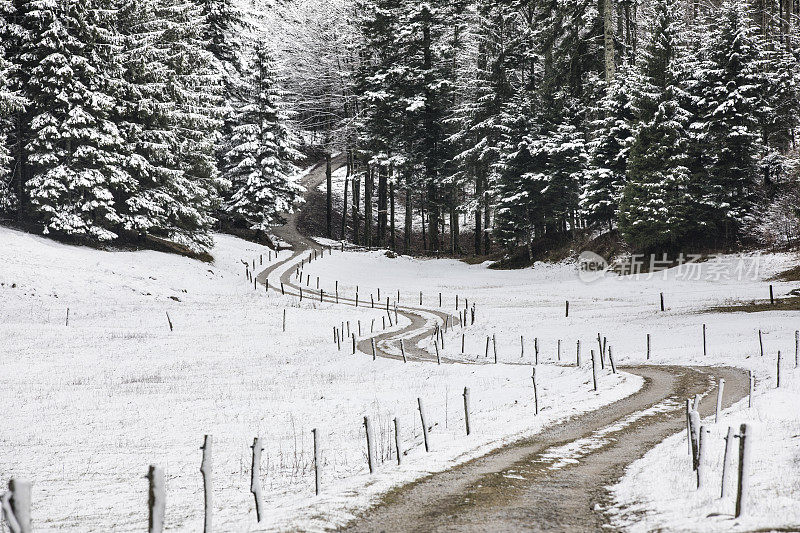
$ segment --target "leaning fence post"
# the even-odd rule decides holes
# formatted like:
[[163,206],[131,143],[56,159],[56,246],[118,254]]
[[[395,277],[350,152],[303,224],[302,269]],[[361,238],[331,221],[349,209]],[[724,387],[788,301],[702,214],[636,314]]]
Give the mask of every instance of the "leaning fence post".
[[466,435],[469,436],[471,431],[470,425],[469,410],[469,394],[470,392],[468,387],[465,387],[463,392],[464,408]]
[[167,317],[169,327],[171,332],[173,331],[173,324],[167,311],[166,314],[166,319]]
[[10,529],[11,533],[32,533],[31,508],[31,490],[32,486],[30,482],[23,481],[12,478],[9,482],[9,491],[2,495],[2,513],[5,517],[6,522]]
[[251,485],[250,490],[254,497],[257,522],[260,522],[263,516],[262,501],[262,493],[260,479],[261,453],[263,449],[261,443],[260,438],[256,437],[251,447],[253,451],[252,454],[251,477]]
[[686,425],[687,433],[688,453],[691,457],[693,451],[691,431],[691,422],[690,417],[692,409],[692,399],[686,399]]
[[213,437],[210,435],[205,435],[203,444],[201,448],[203,451],[200,471],[203,477],[204,491],[204,533],[212,533],[212,514],[213,510],[212,499],[213,495],[212,474],[212,449]]
[[154,465],[150,465],[148,474],[149,486],[149,533],[162,533],[164,524],[165,506],[165,481],[163,469]]
[[720,411],[722,410],[722,406],[723,394],[725,382],[724,378],[720,378],[718,386],[718,390],[716,406],[715,417],[715,423],[718,423],[719,419]]
[[608,346],[608,356],[612,371],[613,374],[617,374],[616,373],[615,363],[613,358],[611,346]]
[[700,490],[703,486],[705,479],[705,469],[704,458],[707,435],[711,431],[704,426],[700,426],[698,441],[698,451],[697,468],[696,472],[697,476],[697,489]]
[[418,396],[418,404],[420,415],[425,451],[428,452],[430,451],[430,446],[428,438],[428,429],[424,410],[422,400]]
[[319,441],[318,432],[316,428],[312,429],[313,441],[314,464],[315,478],[315,494],[318,495],[321,493],[321,470]]
[[725,438],[725,446],[722,467],[721,485],[720,498],[724,498],[726,493],[726,489],[728,469],[730,454],[732,447],[734,435],[733,427],[729,426],[727,434]]
[[699,442],[700,420],[699,414],[697,410],[697,405],[695,405],[693,410],[690,413],[690,427],[692,446],[692,464],[693,470],[697,470],[699,454]]
[[735,517],[738,518],[746,512],[746,506],[747,502],[749,485],[748,480],[750,457],[750,453],[747,441],[747,424],[741,424],[738,438],[740,439],[739,444],[739,466],[737,486],[737,495],[735,511]]
[[397,458],[397,462],[399,466],[402,461],[402,453],[401,442],[399,421],[397,417],[394,418],[395,439],[395,443]]
[[758,332],[760,348],[760,355],[762,358],[764,354],[763,339],[762,332],[759,328]]
[[404,347],[404,342],[402,338],[400,340],[400,346],[402,358],[404,363],[408,362],[407,361],[405,352]]
[[367,456],[370,475],[374,473],[377,467],[375,460],[374,449],[374,444],[372,438],[372,429],[370,420],[368,416],[364,416],[364,424],[366,436],[367,448]]

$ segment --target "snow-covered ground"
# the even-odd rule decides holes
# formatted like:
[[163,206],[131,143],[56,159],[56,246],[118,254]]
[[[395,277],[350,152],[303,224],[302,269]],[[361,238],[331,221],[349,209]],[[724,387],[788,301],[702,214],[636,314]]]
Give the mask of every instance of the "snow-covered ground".
[[[443,291],[443,306],[455,314],[455,295],[477,305],[477,323],[463,332],[458,328],[446,335],[445,356],[460,357],[463,334],[466,358],[485,362],[487,337],[496,338],[499,361],[530,361],[534,356],[534,342],[538,342],[541,361],[556,361],[560,339],[562,360],[575,361],[578,339],[581,343],[584,365],[591,349],[598,350],[597,335],[607,338],[618,365],[647,363],[647,333],[651,334],[651,364],[728,365],[753,370],[756,380],[755,408],[747,410],[747,401],[734,406],[715,429],[709,444],[709,490],[701,495],[695,494],[684,435],[670,439],[634,465],[615,489],[617,525],[639,531],[664,530],[702,531],[745,530],[761,527],[800,527],[800,510],[795,503],[800,490],[800,414],[800,372],[795,367],[795,331],[800,328],[800,312],[718,313],[704,312],[710,307],[769,298],[769,285],[773,284],[776,297],[784,296],[799,284],[764,281],[798,262],[794,254],[728,256],[651,275],[611,276],[588,283],[580,281],[574,265],[538,265],[521,271],[491,271],[483,265],[470,266],[451,260],[389,259],[379,252],[362,254],[356,269],[347,257],[337,256],[306,267],[306,272],[322,276],[323,284],[338,279],[340,288],[360,284],[360,291],[374,290],[376,280],[391,280],[381,288],[385,293],[400,288],[404,298],[418,304],[417,286],[437,287],[436,291],[424,293],[425,304],[438,305],[438,292]],[[746,519],[732,521],[734,490],[722,501],[714,498],[723,447],[722,433],[744,422],[751,424],[753,452],[752,506]],[[775,391],[777,350],[783,352],[781,390]],[[707,332],[707,355],[703,354],[703,323]],[[667,311],[660,312],[660,295],[663,291]],[[565,317],[565,301],[570,300],[569,318]],[[765,351],[761,357],[760,330]],[[488,360],[493,360],[493,349],[490,344]]]
[[[604,373],[602,391],[592,393],[590,369],[542,363],[537,373],[541,413],[535,417],[529,365],[441,365],[380,360],[352,353],[347,343],[338,351],[332,341],[334,327],[348,320],[352,329],[384,315],[378,310],[358,309],[284,297],[247,283],[243,262],[269,263],[266,248],[218,234],[213,265],[157,252],[105,252],[67,245],[0,227],[0,292],[0,401],[4,407],[3,430],[0,434],[0,479],[17,478],[33,481],[33,516],[36,531],[141,531],[147,522],[147,470],[150,463],[164,467],[167,478],[167,530],[196,532],[202,528],[202,480],[199,470],[203,435],[213,434],[215,531],[310,530],[343,523],[389,488],[468,459],[562,419],[629,395],[641,386],[639,378]],[[389,287],[403,271],[404,291],[432,293],[452,288],[449,279],[462,278],[463,289],[482,294],[481,322],[505,316],[504,310],[519,294],[521,286],[498,287],[494,272],[453,262],[393,262],[377,254],[335,253],[313,263],[326,287],[342,270],[371,272],[370,282]],[[250,487],[251,444],[257,435],[263,442],[262,472],[266,517],[257,527]],[[362,417],[371,416],[381,463],[377,475],[368,475]],[[315,498],[311,430],[318,428],[323,456],[323,494]],[[432,429],[433,452],[423,451],[416,399],[422,397]],[[394,457],[392,420],[398,417],[407,454],[399,468]],[[462,392],[466,385],[471,391],[473,435],[464,436]],[[523,291],[532,299],[540,288],[533,284]],[[282,311],[286,310],[287,332],[282,332]]]

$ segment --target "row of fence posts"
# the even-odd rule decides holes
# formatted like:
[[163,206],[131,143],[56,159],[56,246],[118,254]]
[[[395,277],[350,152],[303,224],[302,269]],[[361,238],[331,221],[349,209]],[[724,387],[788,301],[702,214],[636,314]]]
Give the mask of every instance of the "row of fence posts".
[[[3,518],[12,533],[32,533],[31,506],[31,482],[13,479],[9,483],[9,490],[0,497]],[[161,533],[164,529],[166,505],[166,485],[164,469],[156,465],[150,465],[146,477],[148,481],[148,533]],[[201,448],[202,452],[200,471],[203,479],[204,533],[211,533],[213,528],[213,463],[212,459],[213,439],[212,435],[205,435]],[[264,448],[260,437],[255,437],[251,446],[252,452],[250,492],[253,496],[257,522],[261,522],[265,515],[264,502],[261,481],[261,456]],[[370,475],[377,472],[376,444],[370,416],[364,416],[363,423],[366,437],[367,463]],[[316,496],[322,492],[322,463],[319,431],[315,427],[312,431],[313,443],[314,489]],[[429,423],[422,398],[418,396],[417,403],[425,452],[434,451],[431,435],[432,427]],[[467,437],[474,433],[471,417],[470,387],[463,387],[464,430]],[[405,453],[399,420],[396,416],[393,420],[395,451],[398,465],[402,464]],[[534,403],[534,415],[539,415],[539,401],[535,366],[532,373]]]
[[[727,489],[729,473],[729,465],[734,446],[734,439],[739,439],[739,445],[737,479],[737,490],[735,504],[735,517],[738,518],[746,512],[748,501],[748,478],[750,471],[750,449],[751,445],[748,436],[748,424],[742,423],[737,434],[732,427],[728,427],[727,433],[724,438],[725,444],[722,466],[720,490],[720,499],[724,499],[727,495]],[[692,460],[692,468],[696,476],[696,488],[700,491],[708,480],[707,468],[705,457],[707,451],[710,429],[701,424],[699,412],[700,394],[694,398],[686,400],[686,419],[688,450]],[[725,380],[720,378],[718,385],[715,415],[715,424],[719,422],[719,418],[722,407],[722,402]],[[753,376],[751,371],[750,378],[750,398],[749,403],[752,407]]]

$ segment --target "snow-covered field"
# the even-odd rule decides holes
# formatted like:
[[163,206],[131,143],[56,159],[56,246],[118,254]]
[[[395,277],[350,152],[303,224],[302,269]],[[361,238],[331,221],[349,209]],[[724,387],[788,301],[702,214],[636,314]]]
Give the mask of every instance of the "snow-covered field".
[[[219,234],[212,265],[156,252],[103,252],[64,244],[0,227],[0,292],[0,399],[5,411],[0,441],[0,479],[17,478],[33,481],[33,516],[36,531],[141,531],[147,523],[147,470],[150,463],[164,467],[167,477],[167,530],[196,532],[202,528],[202,480],[199,470],[203,435],[213,434],[215,531],[308,530],[343,523],[389,488],[475,456],[579,412],[594,409],[634,392],[641,384],[637,377],[604,375],[601,393],[591,392],[591,370],[543,363],[537,373],[542,412],[535,418],[529,365],[441,365],[378,360],[333,345],[332,330],[343,321],[380,321],[381,312],[303,301],[254,288],[246,280],[243,260],[269,263],[267,249]],[[376,254],[336,253],[312,264],[326,284],[341,270],[375,269],[370,280],[388,287],[396,278],[395,266],[413,269],[404,275],[405,289],[433,294],[451,276],[476,275],[466,288],[482,295],[482,324],[490,319],[489,306],[497,306],[497,320],[516,295],[495,288],[495,273],[453,262],[392,262]],[[250,446],[257,435],[263,442],[262,472],[266,517],[257,527],[250,487]],[[376,475],[368,475],[364,441],[363,416],[373,420],[381,465]],[[318,428],[323,455],[323,495],[315,498],[311,430]],[[434,452],[424,452],[416,407],[418,396],[425,402]],[[399,468],[393,455],[392,418],[398,417],[407,454]],[[473,436],[465,437],[461,393],[466,385],[471,389]],[[287,332],[282,331],[282,310],[286,310]],[[538,287],[532,286],[525,291],[532,299]],[[525,311],[533,319],[537,309]]]
[[[457,329],[446,336],[445,355],[460,357],[462,334],[467,358],[485,361],[487,336],[496,338],[500,361],[530,361],[534,356],[534,337],[539,345],[540,361],[556,361],[560,338],[562,360],[575,361],[577,340],[581,340],[584,365],[590,349],[598,350],[597,335],[607,338],[618,364],[647,363],[647,333],[651,339],[651,364],[728,365],[753,370],[756,380],[755,408],[748,410],[746,400],[731,408],[715,428],[709,443],[708,491],[699,496],[693,488],[692,471],[683,434],[668,440],[633,466],[614,492],[617,499],[616,525],[640,531],[664,530],[702,531],[745,530],[761,527],[800,527],[800,508],[795,504],[800,490],[800,414],[800,372],[795,367],[795,331],[800,328],[800,312],[712,313],[703,311],[713,306],[768,299],[770,282],[779,298],[799,284],[764,281],[797,262],[795,254],[732,256],[654,274],[621,277],[611,276],[587,284],[579,280],[574,266],[539,264],[523,271],[494,271],[449,260],[388,259],[379,252],[363,254],[357,270],[347,258],[336,256],[306,268],[307,273],[340,280],[340,288],[360,283],[362,292],[374,286],[373,280],[392,280],[383,290],[428,286],[440,288],[424,295],[426,303],[438,305],[438,290],[444,292],[444,307],[455,313],[455,294],[476,303],[478,322],[464,332]],[[752,506],[743,520],[732,520],[734,491],[730,490],[725,500],[715,499],[724,442],[721,438],[731,424],[736,430],[741,422],[750,423],[753,451]],[[777,350],[783,352],[781,390],[775,391]],[[703,355],[703,323],[707,329],[707,355]],[[667,311],[660,312],[660,295],[663,291]],[[570,300],[569,318],[565,318],[565,300]],[[759,331],[762,335],[764,350],[762,358]],[[521,350],[522,335],[525,344],[524,357]],[[412,292],[408,300],[419,298]]]

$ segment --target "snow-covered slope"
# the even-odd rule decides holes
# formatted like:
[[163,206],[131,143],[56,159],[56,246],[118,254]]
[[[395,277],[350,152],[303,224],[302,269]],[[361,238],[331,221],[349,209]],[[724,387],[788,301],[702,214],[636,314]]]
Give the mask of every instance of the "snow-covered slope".
[[[317,529],[345,521],[390,487],[468,459],[517,437],[532,434],[544,425],[628,395],[640,387],[639,378],[604,375],[601,393],[591,392],[591,370],[542,363],[537,373],[542,412],[534,418],[529,365],[440,365],[378,360],[351,352],[348,343],[339,351],[332,342],[332,329],[344,321],[380,324],[382,311],[321,305],[254,289],[246,280],[243,261],[268,263],[268,250],[229,236],[217,235],[213,265],[155,252],[106,252],[70,246],[0,227],[0,401],[4,407],[3,429],[0,433],[0,481],[15,477],[32,480],[35,531],[142,531],[147,524],[147,467],[154,463],[166,469],[168,531],[199,531],[202,527],[202,479],[199,472],[203,435],[213,434],[215,531]],[[449,302],[456,287],[480,295],[481,322],[508,318],[502,309],[509,295],[494,272],[453,262],[405,261],[397,264],[368,254],[338,253],[314,263],[327,288],[341,268],[370,273],[370,283],[430,294],[443,290]],[[267,518],[256,527],[250,484],[250,446],[257,435],[265,445],[261,466]],[[363,416],[372,417],[381,465],[376,476],[366,473]],[[314,497],[311,429],[318,427],[323,454],[323,495]],[[423,452],[416,398],[423,398],[432,429],[433,453]],[[392,418],[399,418],[407,454],[401,468],[395,465]],[[461,394],[466,385],[471,389],[473,435],[465,438]],[[530,323],[536,308],[515,315]],[[287,332],[282,331],[282,311],[286,310]]]

